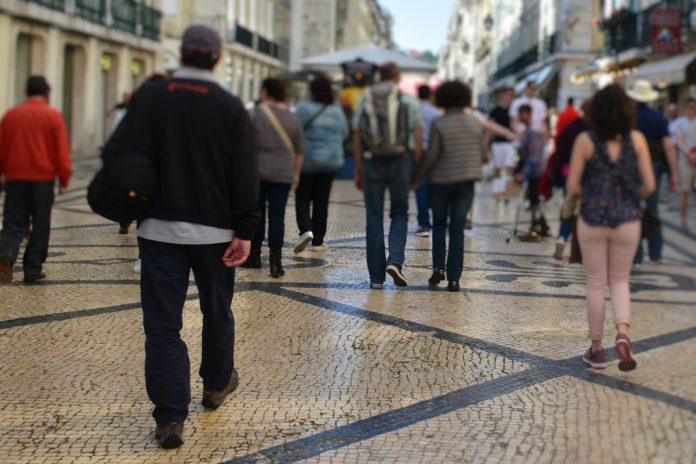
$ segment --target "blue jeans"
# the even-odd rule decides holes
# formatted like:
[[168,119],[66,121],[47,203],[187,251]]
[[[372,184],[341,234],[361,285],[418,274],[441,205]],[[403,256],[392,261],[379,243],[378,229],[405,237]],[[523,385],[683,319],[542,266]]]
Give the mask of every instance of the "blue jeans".
[[261,179],[259,193],[259,204],[261,215],[261,222],[252,240],[252,245],[256,248],[261,248],[264,239],[266,226],[266,211],[268,208],[268,244],[270,249],[282,249],[284,242],[285,212],[291,184],[267,182]]
[[[463,183],[429,186],[429,200],[433,215],[433,242],[432,247],[433,269],[446,269],[447,281],[458,281],[462,275],[464,255],[464,229],[467,215],[472,204],[474,195],[474,182],[463,182]],[[449,218],[449,250],[447,250],[446,239],[446,231],[448,223]]]
[[183,325],[183,309],[189,285],[189,273],[192,269],[198,291],[203,320],[201,359],[199,371],[205,390],[223,390],[228,383],[234,367],[235,326],[231,306],[234,290],[235,269],[225,267],[221,259],[229,243],[205,245],[179,245],[148,240],[140,238],[139,243],[142,257],[141,296],[145,337],[145,378],[148,395],[155,406],[153,415],[157,424],[164,425],[173,422],[185,422],[190,401],[190,363],[186,344],[180,336]]
[[415,191],[417,210],[417,219],[419,227],[430,229],[431,227],[428,197],[428,185],[426,180],[423,180],[420,185]]
[[567,243],[570,236],[572,232],[572,222],[561,222],[559,230],[559,233],[557,238],[560,243],[561,239],[564,243]]
[[[653,167],[656,184],[655,192],[646,199],[646,207],[650,209],[655,215],[659,217],[658,209],[659,195],[662,176],[670,174],[669,168],[666,163],[653,163]],[[648,239],[648,253],[651,260],[656,261],[661,259],[663,243],[661,224],[655,230]],[[641,240],[638,247],[634,262],[637,263],[642,263],[644,258],[643,241]]]
[[[411,156],[408,152],[398,156],[373,157],[364,161],[363,174],[363,189],[366,213],[366,232],[367,262],[371,283],[383,283],[386,276],[386,268],[388,264],[396,264],[402,267],[405,260],[405,248],[407,235],[408,215],[408,203],[411,178]],[[388,188],[390,196],[390,217],[391,221],[388,240],[389,257],[385,257],[384,230],[384,208],[385,192]]]

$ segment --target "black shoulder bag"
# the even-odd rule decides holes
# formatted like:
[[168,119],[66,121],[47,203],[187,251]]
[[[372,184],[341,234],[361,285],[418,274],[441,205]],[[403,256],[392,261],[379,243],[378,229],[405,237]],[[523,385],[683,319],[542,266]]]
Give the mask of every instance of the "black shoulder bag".
[[625,180],[618,170],[616,164],[609,159],[607,154],[603,153],[599,154],[602,161],[610,167],[612,171],[612,175],[618,178],[620,186],[625,193],[631,198],[642,213],[641,226],[641,237],[645,239],[649,238],[661,225],[661,221],[657,215],[649,208],[643,207],[641,201],[625,182]]

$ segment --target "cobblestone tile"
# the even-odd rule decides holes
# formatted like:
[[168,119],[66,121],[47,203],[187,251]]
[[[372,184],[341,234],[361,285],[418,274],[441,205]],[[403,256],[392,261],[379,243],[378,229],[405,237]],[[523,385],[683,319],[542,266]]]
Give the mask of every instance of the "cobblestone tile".
[[[624,375],[612,365],[603,375],[585,371],[577,358],[587,347],[583,272],[580,266],[559,266],[550,258],[554,243],[504,243],[515,208],[491,202],[484,191],[475,203],[475,229],[467,234],[463,293],[431,292],[425,286],[430,273],[429,240],[408,235],[406,272],[410,288],[368,291],[364,244],[364,214],[361,195],[347,182],[335,183],[327,252],[285,253],[286,277],[272,280],[266,271],[239,270],[234,306],[237,323],[237,363],[241,376],[241,389],[213,414],[200,407],[201,384],[195,373],[199,357],[200,317],[193,285],[185,311],[184,339],[188,342],[192,364],[192,404],[183,447],[173,452],[160,450],[154,442],[151,408],[143,383],[143,342],[138,278],[131,270],[138,251],[134,234],[118,236],[117,227],[89,213],[82,191],[99,162],[94,158],[79,162],[71,192],[56,199],[47,283],[28,287],[19,283],[0,286],[0,378],[0,463],[54,462],[268,462],[302,456],[316,462],[695,462],[696,385],[691,360],[696,355],[694,299],[696,295],[694,237],[673,227],[677,211],[665,209],[665,258],[662,266],[647,265],[633,274],[633,337],[638,349],[639,369]],[[295,240],[293,200],[286,214],[286,243]],[[613,342],[610,312],[606,313],[607,347]]]
[[306,462],[386,462],[391,459],[400,462],[565,462],[586,463],[609,462],[661,462],[692,463],[696,453],[696,416],[655,402],[567,377],[550,381],[393,432],[337,450],[326,452]]

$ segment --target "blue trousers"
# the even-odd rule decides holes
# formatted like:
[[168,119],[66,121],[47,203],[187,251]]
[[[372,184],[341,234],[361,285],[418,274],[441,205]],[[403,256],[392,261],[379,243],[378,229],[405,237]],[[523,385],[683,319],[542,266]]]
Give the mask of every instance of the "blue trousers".
[[[372,283],[383,283],[386,276],[386,268],[388,264],[396,264],[402,267],[405,260],[405,249],[407,236],[408,214],[408,204],[411,176],[411,157],[408,152],[398,156],[373,157],[364,161],[363,174],[363,189],[366,212],[366,235],[367,261],[370,278]],[[390,216],[391,222],[389,231],[388,246],[389,255],[385,257],[384,230],[384,208],[385,194],[388,189],[390,197]]]
[[[438,185],[429,185],[429,200],[433,215],[432,256],[434,269],[446,269],[447,281],[458,281],[462,275],[464,255],[464,229],[468,213],[473,201],[474,193],[474,182],[465,182],[456,184]],[[449,220],[449,251],[446,242],[446,232]]]
[[[646,199],[646,207],[650,209],[659,218],[658,208],[659,195],[662,177],[669,174],[669,169],[666,163],[653,163],[653,167],[656,184],[655,192]],[[655,230],[647,239],[648,243],[648,253],[651,260],[656,261],[662,258],[663,238],[661,224]],[[637,263],[642,263],[644,259],[643,239],[639,244],[634,262]]]
[[141,282],[141,295],[145,336],[145,377],[148,396],[155,406],[153,416],[158,425],[164,425],[173,422],[184,422],[188,414],[188,406],[191,400],[190,387],[190,364],[187,347],[179,335],[183,325],[182,314],[189,284],[189,273],[192,269],[199,295],[200,307],[203,316],[202,333],[202,357],[199,372],[206,390],[223,390],[228,383],[234,366],[235,325],[231,307],[234,290],[235,270],[223,266],[222,257],[229,243],[206,245],[176,245],[139,238],[142,263]]
[[415,191],[417,210],[417,219],[419,227],[429,228],[430,230],[431,226],[428,197],[428,185],[426,180],[423,180],[420,185]]
[[259,191],[259,204],[261,215],[261,221],[252,240],[252,245],[260,249],[265,238],[266,224],[266,213],[268,210],[268,244],[270,249],[281,249],[284,243],[285,221],[285,212],[291,184],[268,182],[261,179]]

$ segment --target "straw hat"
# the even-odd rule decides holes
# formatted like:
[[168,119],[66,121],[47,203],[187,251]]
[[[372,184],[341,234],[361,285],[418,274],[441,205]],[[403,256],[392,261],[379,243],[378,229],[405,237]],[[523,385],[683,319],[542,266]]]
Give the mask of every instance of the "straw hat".
[[626,91],[627,95],[632,99],[638,102],[644,103],[648,103],[653,101],[657,99],[659,95],[657,91],[654,90],[652,85],[650,81],[644,80],[637,80],[630,89]]

